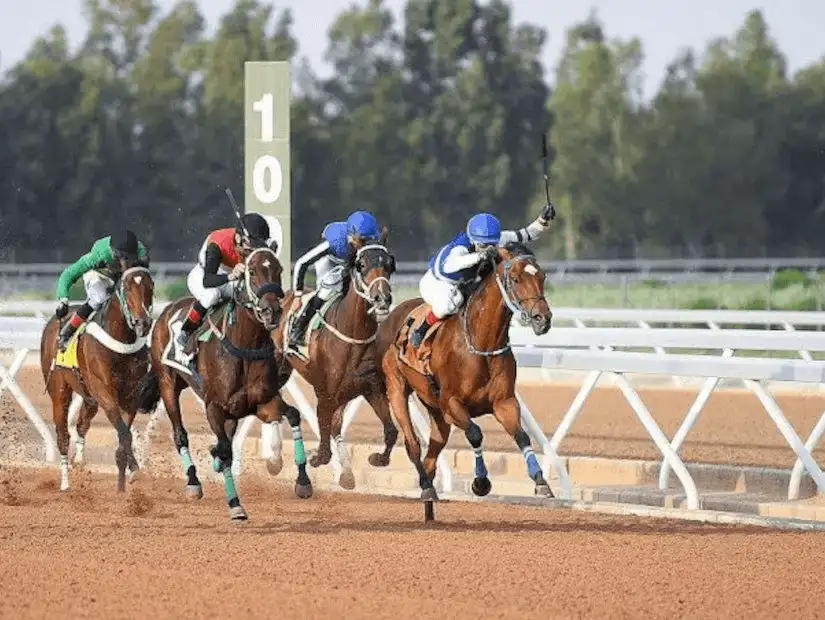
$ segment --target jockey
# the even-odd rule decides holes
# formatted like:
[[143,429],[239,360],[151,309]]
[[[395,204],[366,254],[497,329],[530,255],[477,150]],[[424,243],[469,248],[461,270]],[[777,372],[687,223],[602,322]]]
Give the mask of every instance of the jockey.
[[555,219],[555,208],[550,202],[542,210],[541,214],[527,227],[516,231],[508,230],[502,231],[499,219],[488,213],[475,214],[468,222],[467,228],[439,250],[429,261],[429,268],[420,281],[419,288],[422,299],[432,307],[426,319],[411,335],[411,343],[415,349],[420,346],[431,326],[446,317],[459,311],[465,302],[462,286],[476,276],[475,266],[485,258],[489,259],[495,256],[499,246],[514,242],[532,241],[548,228],[550,220]]
[[207,311],[220,303],[232,297],[236,281],[244,276],[246,258],[254,249],[268,246],[271,230],[266,219],[258,213],[247,213],[242,218],[243,227],[232,227],[216,230],[208,235],[198,255],[198,261],[187,276],[187,288],[195,299],[176,335],[175,342],[178,352],[183,351],[192,333],[200,326]]
[[295,318],[289,337],[290,347],[294,349],[303,344],[304,332],[310,320],[335,293],[344,293],[349,270],[357,248],[370,243],[378,242],[381,236],[381,231],[375,217],[367,211],[355,211],[343,222],[334,222],[327,225],[322,232],[323,241],[307,252],[296,261],[292,287],[294,295],[292,311],[297,312],[300,308],[301,300],[304,290],[304,279],[309,266],[314,264],[316,275],[316,285],[317,293],[307,304],[302,313]]
[[60,351],[64,352],[71,338],[94,311],[99,310],[109,298],[114,289],[114,281],[126,270],[139,264],[147,266],[149,261],[148,251],[131,230],[125,229],[96,241],[90,251],[60,273],[57,284],[56,294],[58,305],[54,315],[60,320],[67,316],[69,308],[68,295],[73,284],[82,277],[87,299],[75,312],[60,332],[58,345]]

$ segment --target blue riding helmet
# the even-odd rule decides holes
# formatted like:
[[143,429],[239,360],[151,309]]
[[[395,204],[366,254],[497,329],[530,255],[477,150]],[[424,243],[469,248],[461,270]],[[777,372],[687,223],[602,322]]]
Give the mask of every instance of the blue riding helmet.
[[491,214],[485,213],[479,213],[470,218],[467,225],[467,234],[470,240],[475,244],[497,245],[500,241],[501,235],[501,224],[497,217]]
[[370,213],[366,211],[355,211],[348,217],[346,222],[348,234],[368,239],[379,239],[381,235],[381,230],[375,217]]

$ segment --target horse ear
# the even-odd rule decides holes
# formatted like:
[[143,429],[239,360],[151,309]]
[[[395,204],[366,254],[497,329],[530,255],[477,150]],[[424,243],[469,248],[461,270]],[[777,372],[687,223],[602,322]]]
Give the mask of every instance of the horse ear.
[[388,227],[385,224],[382,229],[382,231],[380,239],[381,245],[385,245],[387,241],[389,233]]

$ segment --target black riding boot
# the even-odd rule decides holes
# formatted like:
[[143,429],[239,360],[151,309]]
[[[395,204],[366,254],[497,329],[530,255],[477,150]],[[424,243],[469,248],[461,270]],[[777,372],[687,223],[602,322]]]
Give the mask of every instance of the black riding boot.
[[309,301],[301,314],[294,321],[290,334],[290,344],[292,348],[305,345],[305,331],[310,321],[313,317],[323,306],[324,300],[320,299],[318,295],[314,295]]
[[420,347],[429,330],[431,326],[426,320],[419,327],[414,330],[411,336],[411,342],[412,346],[416,349]]
[[60,351],[65,352],[69,342],[80,327],[87,321],[93,310],[89,303],[84,303],[71,317],[64,325],[60,331],[58,345]]

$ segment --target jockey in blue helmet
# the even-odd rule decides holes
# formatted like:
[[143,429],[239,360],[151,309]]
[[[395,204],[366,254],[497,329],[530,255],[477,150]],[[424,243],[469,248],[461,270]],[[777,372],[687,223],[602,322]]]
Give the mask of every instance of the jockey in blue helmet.
[[429,268],[420,281],[419,288],[422,299],[432,307],[426,319],[411,335],[411,345],[418,348],[432,325],[444,318],[459,311],[465,302],[462,286],[476,276],[476,265],[484,259],[493,259],[497,254],[499,246],[514,242],[524,243],[535,239],[548,228],[550,220],[555,219],[555,207],[550,202],[542,210],[539,216],[524,229],[502,231],[500,221],[493,214],[479,213],[470,218],[465,231],[460,232],[454,239],[440,249],[429,261]]
[[292,287],[294,292],[293,311],[298,311],[303,293],[306,273],[310,265],[314,265],[316,274],[316,286],[317,294],[309,301],[301,314],[295,318],[289,339],[290,343],[293,348],[303,343],[304,332],[312,316],[336,293],[343,293],[350,268],[358,248],[381,239],[381,230],[375,217],[367,211],[355,211],[343,222],[332,222],[325,227],[321,235],[323,241],[307,252],[296,261]]

